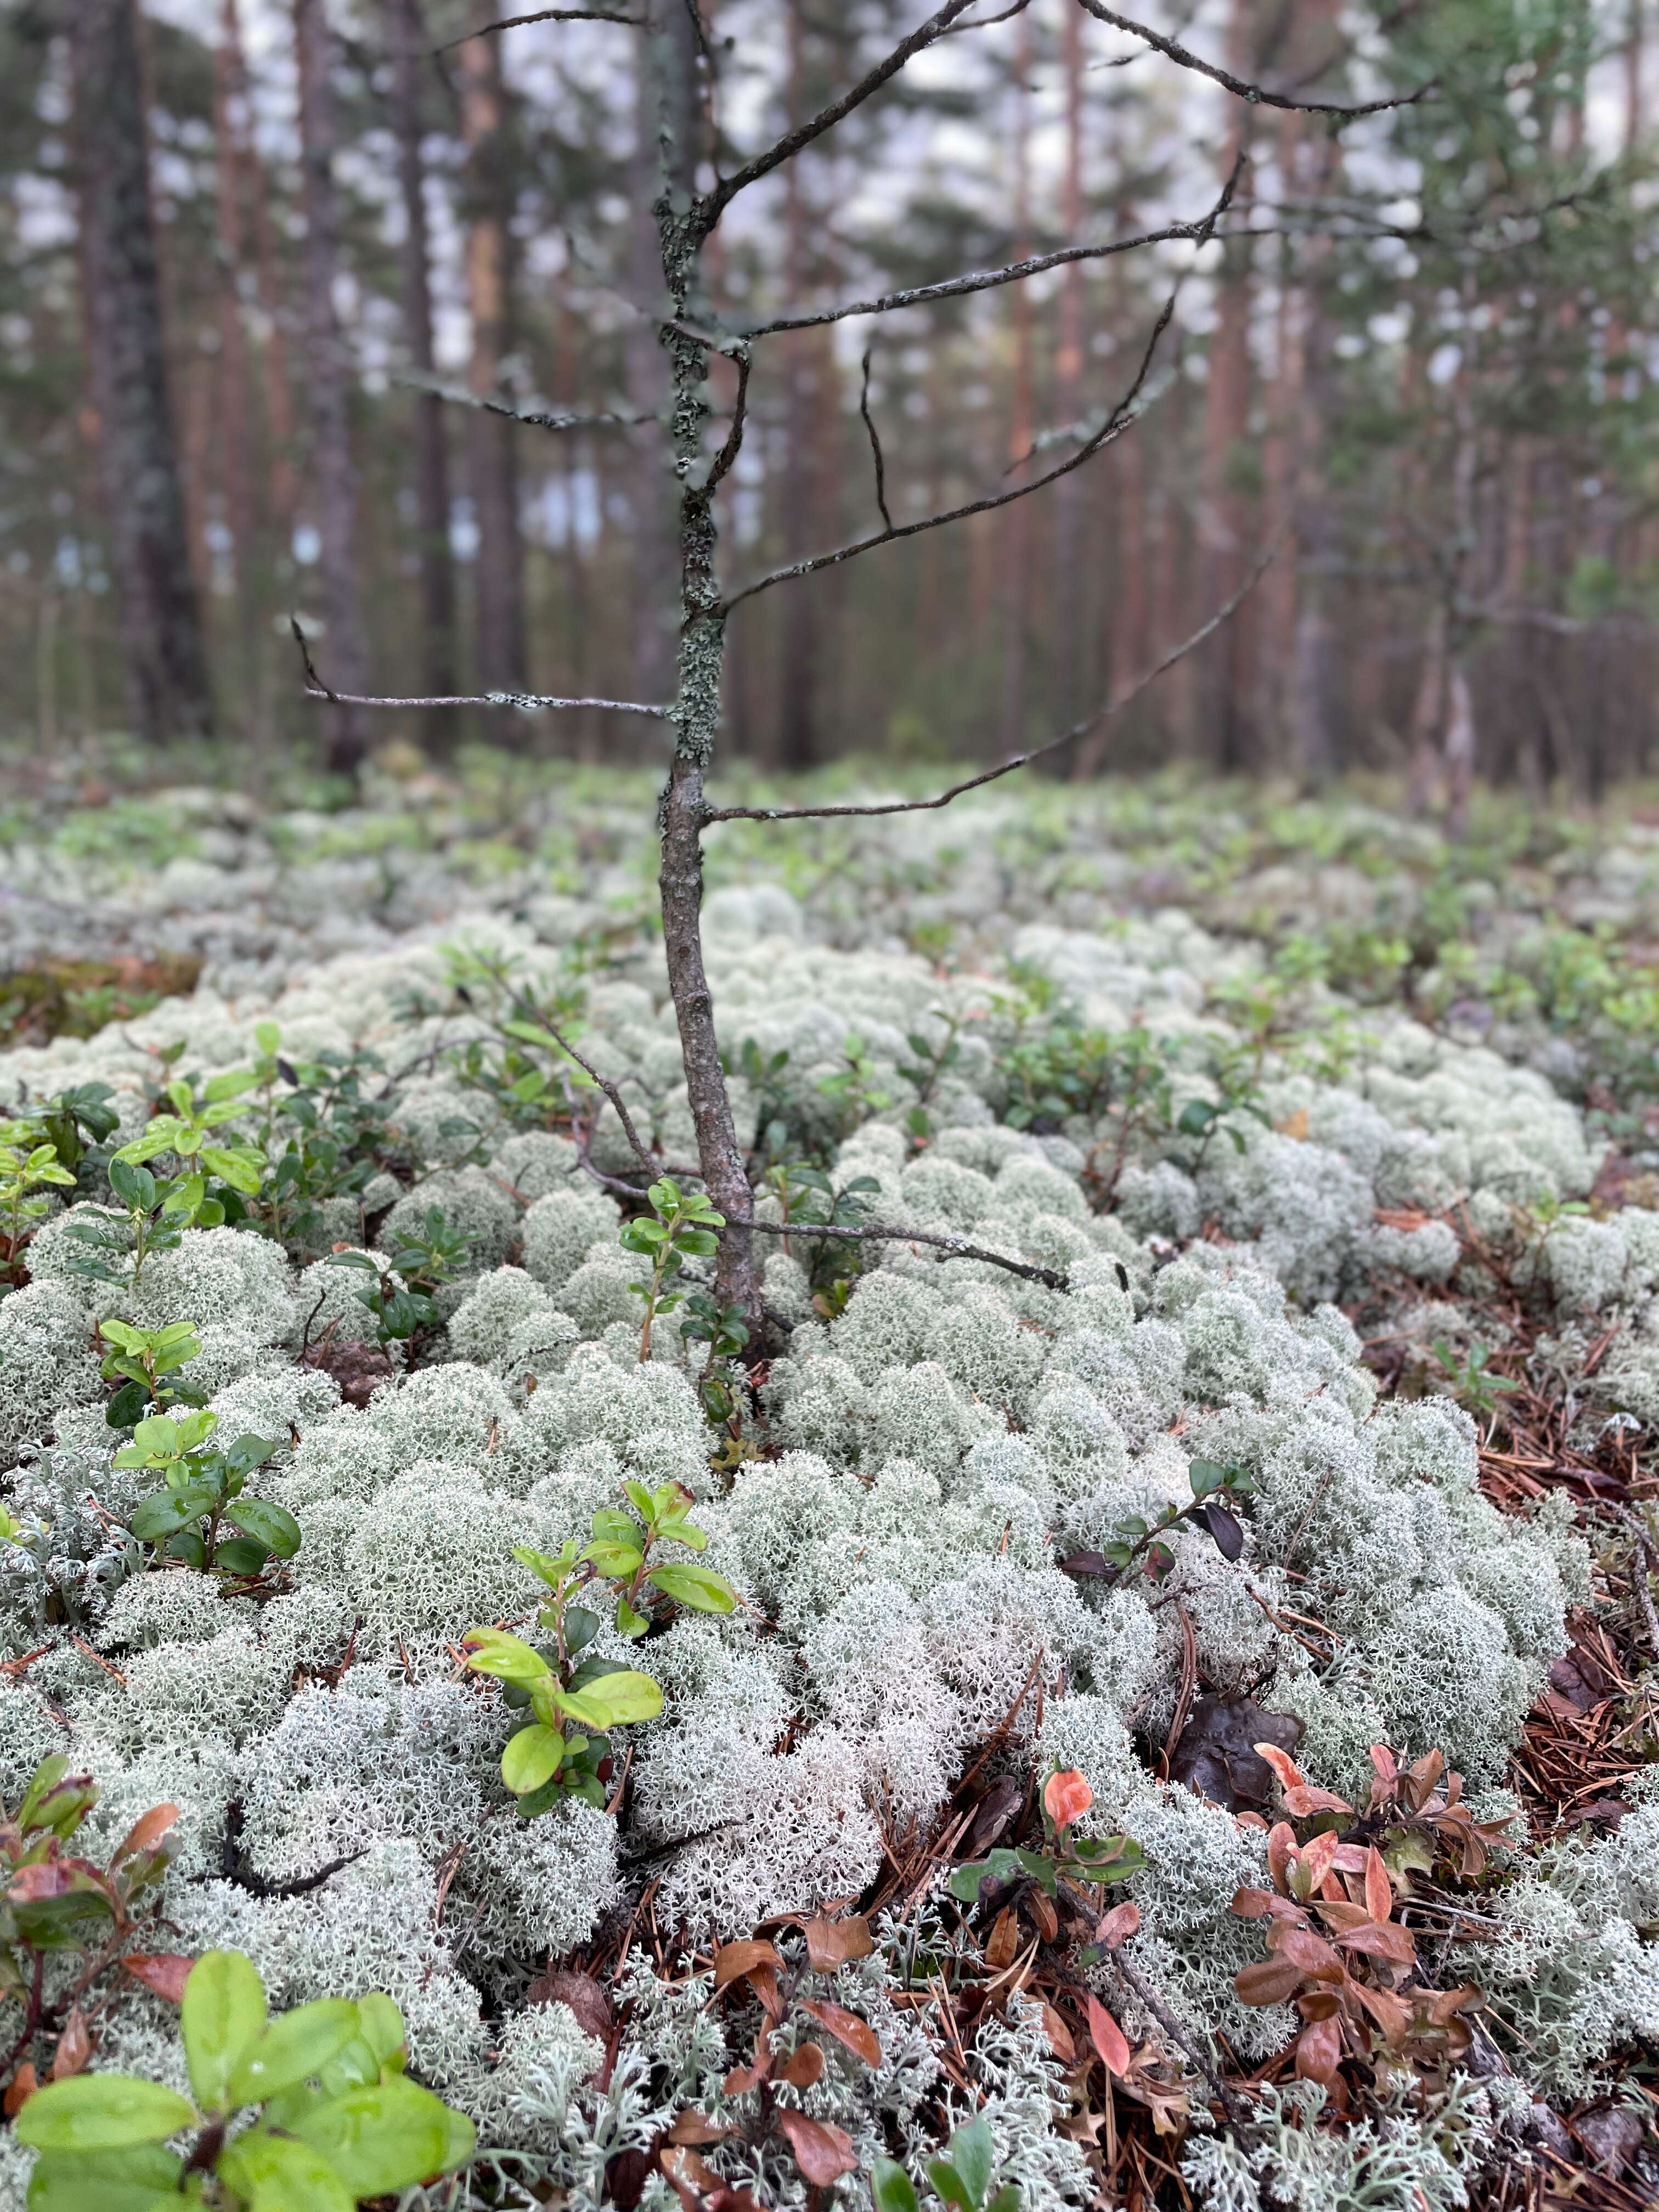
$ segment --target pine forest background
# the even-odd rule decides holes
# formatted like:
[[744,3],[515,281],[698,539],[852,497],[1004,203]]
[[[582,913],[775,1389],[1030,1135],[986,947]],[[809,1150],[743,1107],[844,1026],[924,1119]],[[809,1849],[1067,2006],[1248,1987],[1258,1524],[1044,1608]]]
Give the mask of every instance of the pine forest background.
[[[973,37],[951,37],[842,128],[744,198],[711,252],[713,309],[731,324],[814,308],[1204,214],[1241,149],[1250,157],[1219,242],[1073,262],[1022,283],[766,340],[721,550],[727,578],[830,546],[877,519],[865,403],[880,428],[896,523],[1007,482],[1121,394],[1175,274],[1189,268],[1138,427],[1048,491],[746,605],[732,623],[726,753],[789,771],[856,752],[896,763],[1000,757],[1127,685],[1235,590],[1265,547],[1280,551],[1231,623],[1066,763],[1075,772],[1185,761],[1223,773],[1395,771],[1421,801],[1449,757],[1494,781],[1589,799],[1654,764],[1656,514],[1652,108],[1659,37],[1640,0],[1198,0],[1147,19],[1253,82],[1361,100],[1432,80],[1433,97],[1343,125],[1238,101],[1060,0],[1036,0]],[[636,38],[605,21],[547,21],[471,39],[501,12],[487,0],[4,0],[0,18],[0,735],[44,759],[97,732],[216,740],[253,781],[319,743],[287,626],[298,612],[325,666],[359,668],[382,691],[523,690],[655,699],[672,690],[674,519],[660,441],[628,422],[663,404]],[[133,342],[88,210],[129,177],[154,211],[173,486],[207,667],[147,682],[123,629],[110,416]],[[914,0],[702,0],[723,144],[754,147],[818,108],[921,15]],[[437,714],[376,725],[439,755],[471,737],[629,764],[658,757],[639,718]],[[312,151],[337,187],[338,240],[320,239],[301,137],[301,52],[310,40]],[[411,375],[525,412],[611,416],[555,431],[413,390]],[[350,589],[325,584],[329,531],[347,532]],[[126,18],[134,68],[107,64]]]

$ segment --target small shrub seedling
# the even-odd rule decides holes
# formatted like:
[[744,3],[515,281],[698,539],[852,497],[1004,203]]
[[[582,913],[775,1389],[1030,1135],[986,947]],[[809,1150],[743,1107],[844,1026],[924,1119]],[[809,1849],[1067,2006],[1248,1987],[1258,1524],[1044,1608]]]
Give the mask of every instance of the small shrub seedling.
[[1472,1342],[1467,1353],[1461,1359],[1445,1339],[1437,1337],[1430,1346],[1440,1368],[1446,1393],[1470,1413],[1488,1417],[1498,1411],[1502,1395],[1518,1390],[1520,1383],[1491,1370],[1489,1349],[1479,1340]]
[[13,1282],[23,1279],[22,1255],[25,1245],[51,1207],[50,1190],[75,1187],[76,1177],[60,1160],[57,1146],[40,1117],[31,1118],[0,1120],[0,1235],[5,1241],[4,1274]]
[[1139,1847],[1123,1834],[1087,1839],[1073,1834],[1073,1825],[1092,1804],[1092,1792],[1084,1776],[1074,1770],[1060,1770],[1050,1775],[1041,1795],[1044,1841],[1041,1849],[997,1848],[983,1860],[957,1867],[947,1883],[951,1895],[970,1905],[994,1901],[1012,1887],[1033,1884],[1051,1900],[1058,1896],[1062,1884],[1104,1887],[1127,1880],[1146,1863]]
[[652,1183],[646,1194],[653,1214],[638,1216],[624,1224],[619,1236],[623,1249],[649,1259],[652,1271],[647,1278],[629,1285],[645,1303],[638,1357],[642,1364],[649,1358],[654,1321],[679,1304],[685,1293],[671,1286],[688,1256],[710,1257],[719,1250],[717,1231],[725,1226],[725,1218],[701,1192],[683,1192],[675,1180],[665,1176]]
[[726,1579],[695,1561],[654,1561],[653,1552],[665,1542],[701,1552],[708,1537],[688,1520],[694,1500],[683,1486],[671,1481],[653,1492],[631,1480],[623,1486],[636,1514],[601,1507],[592,1516],[589,1544],[579,1552],[574,1538],[553,1556],[515,1546],[513,1556],[539,1577],[551,1593],[540,1609],[539,1625],[552,1632],[552,1648],[536,1648],[501,1628],[474,1627],[461,1645],[467,1666],[501,1680],[508,1705],[529,1709],[534,1718],[511,1738],[501,1757],[501,1777],[526,1820],[550,1809],[562,1794],[602,1808],[610,1759],[609,1729],[655,1719],[663,1708],[663,1692],[653,1676],[594,1655],[581,1656],[604,1626],[602,1613],[578,1600],[603,1583],[615,1599],[614,1626],[629,1640],[645,1637],[652,1625],[648,1614],[659,1599],[708,1613],[730,1613],[738,1600]]
[[[471,2121],[406,2077],[404,2017],[388,1996],[319,1999],[270,2018],[260,1974],[241,1951],[208,1951],[191,1965],[180,1996],[180,2027],[192,2098],[136,2075],[84,2072],[52,2081],[28,2096],[13,2122],[17,2138],[40,2153],[28,2193],[31,2212],[87,2212],[97,2206],[161,2208],[169,2199],[201,2203],[200,2178],[211,2175],[220,2204],[267,2212],[347,2212],[361,2200],[389,2195],[455,2170],[471,2156],[477,2135]],[[165,2147],[172,2137],[193,2129],[197,2137],[187,2158]],[[232,2135],[233,2125],[251,2111],[253,2119]]]
[[[1024,2195],[1016,2181],[1000,2181],[989,2123],[981,2114],[955,2130],[942,2154],[926,2161],[927,2177],[939,2197],[957,2212],[1020,2212]],[[919,2212],[919,2202],[914,2185],[902,2167],[891,2160],[878,2158],[872,2168],[872,2191],[876,2212]]]
[[190,1081],[181,1077],[169,1080],[164,1094],[173,1111],[154,1115],[141,1136],[113,1154],[113,1160],[137,1166],[167,1152],[177,1156],[184,1170],[173,1185],[178,1202],[187,1206],[193,1220],[202,1226],[219,1225],[227,1217],[222,1200],[208,1196],[209,1176],[244,1198],[258,1194],[265,1158],[259,1148],[247,1144],[216,1142],[212,1132],[250,1111],[242,1097],[258,1084],[258,1072],[251,1068],[225,1072],[207,1079],[198,1098]]
[[1194,1497],[1189,1506],[1165,1505],[1152,1522],[1135,1514],[1117,1523],[1116,1536],[1100,1550],[1085,1550],[1070,1555],[1061,1562],[1063,1571],[1079,1578],[1101,1578],[1113,1583],[1137,1571],[1160,1581],[1174,1565],[1174,1556],[1160,1538],[1183,1522],[1205,1528],[1225,1559],[1235,1561],[1243,1554],[1243,1528],[1231,1506],[1252,1493],[1255,1483],[1246,1468],[1195,1458],[1189,1463],[1188,1477]]
[[437,1323],[438,1311],[432,1293],[447,1283],[465,1263],[469,1243],[464,1233],[449,1226],[440,1206],[427,1207],[419,1229],[401,1233],[387,1254],[349,1249],[328,1255],[329,1263],[356,1270],[374,1279],[358,1286],[357,1295],[374,1317],[381,1343],[406,1340]]
[[[302,1533],[291,1515],[271,1501],[242,1495],[247,1475],[270,1458],[276,1446],[254,1435],[243,1434],[221,1449],[212,1443],[218,1417],[206,1409],[151,1416],[137,1422],[131,1443],[115,1454],[115,1466],[161,1474],[163,1486],[136,1505],[129,1525],[136,1539],[156,1546],[156,1565],[169,1558],[193,1568],[250,1577],[261,1574],[271,1559],[287,1560],[300,1549]],[[222,1534],[225,1522],[237,1533]]]
[[112,1347],[103,1358],[101,1370],[105,1379],[119,1382],[105,1411],[110,1426],[127,1429],[149,1414],[162,1413],[174,1406],[202,1407],[206,1396],[194,1387],[169,1380],[202,1350],[194,1322],[175,1322],[151,1331],[112,1317],[100,1323],[99,1335]]
[[[0,1822],[0,1999],[13,1999],[25,2008],[22,2027],[0,2069],[23,2062],[15,2080],[27,2090],[36,2078],[29,2052],[38,2035],[61,2037],[57,2064],[68,2072],[87,2033],[79,2021],[79,2001],[94,1980],[127,1951],[143,1930],[134,1902],[159,1881],[178,1850],[173,1831],[179,1809],[171,1803],[157,1805],[141,1816],[102,1866],[69,1848],[98,1801],[99,1790],[88,1774],[70,1772],[68,1758],[56,1753],[37,1766],[15,1810]],[[65,1959],[78,1954],[79,1969],[48,2002],[46,1981],[47,1958]]]

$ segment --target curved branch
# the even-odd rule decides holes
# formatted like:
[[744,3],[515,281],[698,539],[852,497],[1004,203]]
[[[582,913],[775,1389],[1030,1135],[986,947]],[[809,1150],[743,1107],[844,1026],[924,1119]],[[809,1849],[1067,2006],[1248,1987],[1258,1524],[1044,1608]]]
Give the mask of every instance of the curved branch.
[[927,799],[787,808],[713,808],[704,813],[704,825],[728,820],[778,821],[844,817],[873,817],[941,809],[957,798],[1051,754],[1091,733],[1101,722],[1117,716],[1164,673],[1198,648],[1231,617],[1276,557],[1283,541],[1283,532],[1266,550],[1237,591],[1195,631],[1116,698],[1109,701],[1054,738],[961,782]]
[[841,98],[781,137],[772,146],[717,183],[713,191],[696,204],[695,219],[706,236],[735,195],[785,163],[849,115],[901,70],[913,57],[937,41],[977,0],[945,0],[945,4],[900,44]]
[[1393,95],[1364,103],[1351,104],[1298,98],[1258,86],[1198,57],[1180,43],[1109,9],[1100,0],[1077,0],[1088,14],[1111,27],[1139,40],[1179,65],[1203,76],[1249,103],[1286,111],[1324,114],[1344,121],[1415,104],[1437,88],[1437,80],[1431,80],[1410,93]]
[[494,414],[512,421],[557,432],[576,428],[600,427],[629,427],[658,421],[658,415],[649,411],[629,413],[605,410],[589,413],[572,413],[520,408],[510,402],[475,393],[468,388],[431,377],[400,371],[390,380],[398,386],[453,404]]
[[1106,258],[1163,243],[1207,240],[1215,220],[1214,212],[1201,218],[1176,222],[1161,229],[1110,242],[1063,247],[992,270],[970,272],[939,282],[799,316],[782,317],[744,331],[747,339],[818,326],[860,316],[884,313],[996,288],[1072,263]]
[[546,21],[595,21],[613,22],[637,27],[643,27],[645,18],[617,11],[590,9],[554,8],[504,18],[479,27],[432,50],[434,58],[477,39],[511,28]]

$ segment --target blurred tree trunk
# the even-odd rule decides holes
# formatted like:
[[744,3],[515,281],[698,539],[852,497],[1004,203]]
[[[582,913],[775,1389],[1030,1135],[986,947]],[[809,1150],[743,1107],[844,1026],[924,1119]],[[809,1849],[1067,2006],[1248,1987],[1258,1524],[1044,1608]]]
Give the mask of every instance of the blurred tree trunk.
[[[1005,752],[1021,749],[1025,735],[1031,562],[1030,501],[1016,500],[1001,520],[1003,636],[1003,672],[1000,743]],[[1030,75],[1033,64],[1030,14],[1023,16],[1015,64],[1015,124],[1013,137],[1013,233],[1009,258],[1018,259],[1030,253]],[[1015,470],[1030,452],[1034,436],[1031,307],[1029,284],[1020,283],[1011,287],[1013,357],[1008,456]]]
[[[1227,246],[1216,290],[1214,329],[1209,349],[1200,502],[1200,619],[1230,596],[1242,580],[1250,507],[1240,478],[1247,459],[1251,383],[1249,336],[1253,302],[1252,252],[1248,240]],[[1249,710],[1253,611],[1247,604],[1201,652],[1199,692],[1207,726],[1202,745],[1223,774],[1237,773],[1252,763]],[[1237,75],[1253,79],[1257,74],[1252,0],[1231,0],[1227,45],[1228,65]],[[1243,101],[1229,101],[1219,173],[1224,179],[1250,143],[1252,108]],[[1250,173],[1246,167],[1235,204],[1247,216],[1251,197]]]
[[149,194],[143,94],[135,0],[78,0],[68,13],[74,88],[87,336],[130,709],[136,732],[149,742],[212,733],[213,710],[198,593],[191,569],[185,507],[169,408],[155,237]]
[[[495,396],[514,339],[513,288],[514,252],[510,222],[515,198],[499,37],[476,37],[459,48],[463,128],[469,156],[466,276],[472,339],[468,384],[476,397]],[[516,427],[509,419],[479,410],[468,414],[468,478],[478,538],[474,564],[476,655],[480,689],[520,691],[528,689],[524,595],[524,550],[519,515]],[[472,0],[472,24],[480,29],[500,15],[492,0]]]
[[243,195],[242,143],[246,121],[236,0],[224,0],[220,37],[214,56],[216,215],[222,264],[217,315],[219,339],[216,426],[229,533],[239,648],[238,717],[251,737],[263,742],[265,731],[264,653],[258,619],[257,573],[259,536],[255,495],[254,407],[250,356],[241,292],[246,245]]
[[[335,118],[326,0],[293,0],[299,76],[305,240],[307,402],[312,428],[309,474],[320,545],[320,581],[327,625],[325,655],[328,679],[337,692],[362,694],[368,690],[368,661],[359,593],[357,484],[348,416],[354,367],[335,307],[335,285],[340,265],[338,202],[334,174]],[[363,711],[348,707],[325,708],[328,766],[337,773],[354,773],[367,750]]]
[[265,503],[266,528],[291,535],[295,507],[293,404],[289,371],[285,304],[278,276],[266,173],[252,135],[251,94],[237,0],[225,0],[221,33],[237,170],[245,190],[252,248],[254,283],[263,325],[258,359],[264,469],[260,487]]
[[[1063,727],[1073,723],[1083,712],[1085,687],[1092,674],[1085,638],[1083,530],[1086,470],[1079,470],[1062,478],[1056,487],[1054,534],[1054,563],[1055,674],[1058,689],[1058,720]],[[1062,58],[1066,103],[1065,163],[1061,197],[1062,235],[1070,241],[1081,239],[1084,216],[1083,167],[1083,12],[1073,5],[1066,11]],[[1085,279],[1082,264],[1072,263],[1066,267],[1059,305],[1058,341],[1054,362],[1054,420],[1061,424],[1076,422],[1083,412]]]
[[[1295,306],[1295,390],[1282,398],[1290,410],[1293,539],[1281,558],[1294,577],[1295,616],[1291,635],[1289,727],[1291,757],[1298,776],[1311,785],[1325,781],[1338,768],[1336,639],[1331,605],[1340,541],[1338,518],[1327,476],[1327,459],[1337,424],[1334,342],[1326,298],[1333,255],[1332,240],[1325,234],[1307,240]],[[1334,134],[1326,131],[1303,137],[1295,169],[1298,198],[1317,202],[1330,191],[1336,181],[1340,153]]]
[[[434,367],[428,229],[425,191],[422,89],[425,51],[430,43],[421,0],[387,0],[388,32],[393,62],[392,106],[404,220],[400,281],[405,342],[415,372],[430,379]],[[422,628],[423,688],[431,696],[452,696],[459,688],[454,570],[449,536],[450,500],[447,445],[441,399],[424,392],[413,400],[413,456]],[[457,731],[455,709],[431,709],[425,720],[428,738],[441,753],[452,749]]]

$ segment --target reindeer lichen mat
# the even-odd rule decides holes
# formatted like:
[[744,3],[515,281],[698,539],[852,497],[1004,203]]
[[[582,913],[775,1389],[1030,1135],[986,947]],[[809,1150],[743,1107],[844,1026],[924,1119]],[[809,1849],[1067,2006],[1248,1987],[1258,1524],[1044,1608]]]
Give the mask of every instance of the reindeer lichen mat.
[[[15,936],[46,898],[198,957],[197,986],[80,1038],[18,1033],[1,1058],[0,1797],[8,1884],[0,1927],[1,2201],[40,2209],[171,2202],[438,2207],[1076,2206],[1188,2194],[1212,2212],[1508,2203],[1579,2169],[1647,2198],[1659,1985],[1653,1423],[1659,1420],[1659,1240],[1650,831],[1600,852],[1503,816],[1455,851],[1347,803],[1231,816],[1173,791],[1011,793],[861,831],[727,832],[702,919],[714,1021],[756,1225],[757,1304],[726,1295],[659,943],[648,928],[649,819],[569,777],[521,810],[535,848],[481,872],[465,816],[360,810],[318,836],[251,817],[160,884],[42,842],[3,927]],[[1626,902],[1592,931],[1574,909],[1591,883]]]

